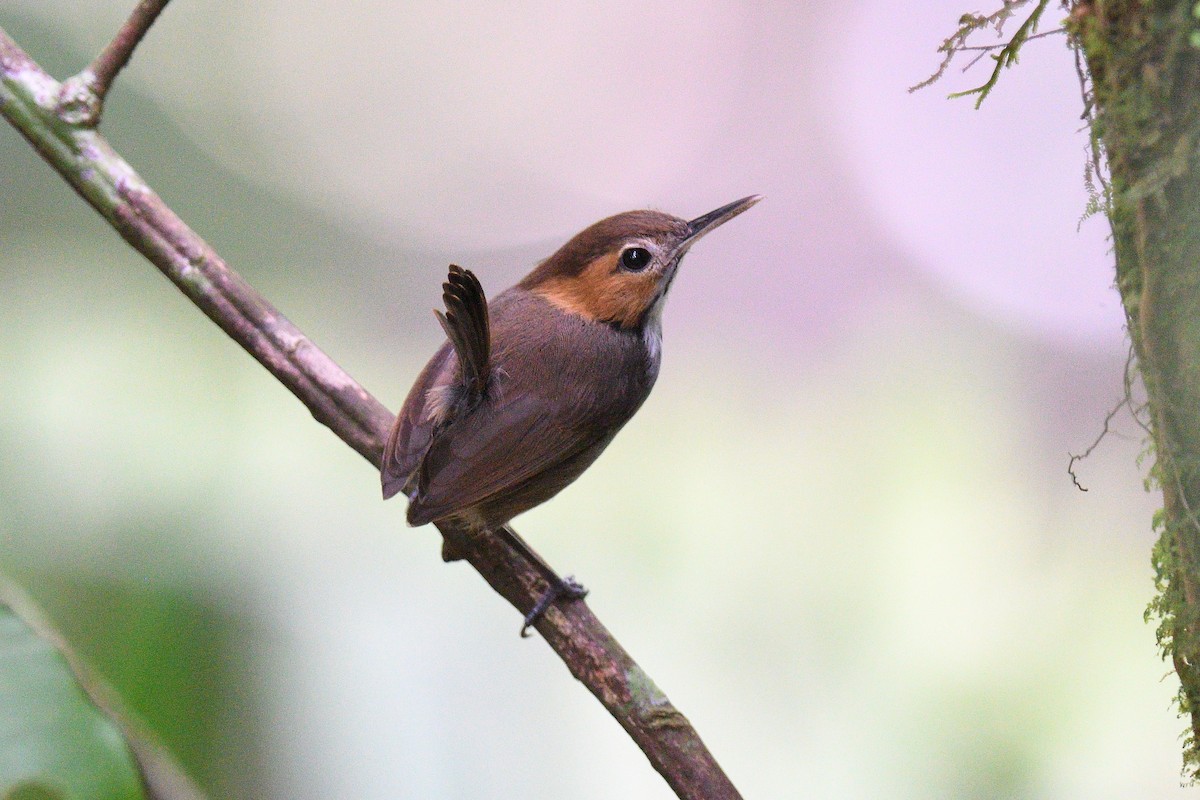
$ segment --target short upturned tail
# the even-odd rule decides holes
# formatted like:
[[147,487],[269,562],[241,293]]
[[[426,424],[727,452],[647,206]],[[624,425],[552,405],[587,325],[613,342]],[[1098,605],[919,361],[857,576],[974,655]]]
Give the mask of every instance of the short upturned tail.
[[481,284],[473,273],[456,265],[450,265],[447,281],[443,285],[443,298],[447,312],[434,311],[456,353],[460,364],[463,397],[470,404],[477,402],[486,392],[490,375],[490,334],[487,301]]

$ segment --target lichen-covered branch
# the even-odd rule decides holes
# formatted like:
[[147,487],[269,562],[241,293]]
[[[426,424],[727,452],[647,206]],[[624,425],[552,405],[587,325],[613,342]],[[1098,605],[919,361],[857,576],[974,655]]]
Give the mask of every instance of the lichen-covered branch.
[[[59,102],[63,87],[47,75],[0,28],[0,112],[33,146],[132,246],[163,272],[180,290],[303,402],[317,419],[378,468],[392,415],[228,266],[194,231],[178,218],[96,131],[93,118],[79,117]],[[630,735],[681,799],[730,800],[741,797],[691,726],[583,603],[577,601],[549,608],[535,626],[577,679],[584,683]],[[540,572],[495,538],[486,537],[466,557],[496,591],[525,614],[547,589]]]

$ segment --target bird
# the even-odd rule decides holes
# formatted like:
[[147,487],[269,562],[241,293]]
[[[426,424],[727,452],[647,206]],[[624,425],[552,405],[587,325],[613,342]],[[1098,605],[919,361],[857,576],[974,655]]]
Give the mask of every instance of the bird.
[[489,300],[473,271],[452,264],[442,288],[445,311],[433,311],[447,338],[417,377],[386,439],[381,472],[384,500],[402,493],[408,498],[407,521],[412,527],[432,523],[443,533],[443,560],[461,559],[474,536],[493,535],[504,539],[542,574],[549,588],[525,617],[521,635],[559,598],[580,599],[587,591],[571,577],[561,578],[508,524],[514,517],[550,499],[579,477],[595,460],[642,405],[657,380],[661,361],[663,307],[684,255],[700,238],[757,204],[762,196],[750,195],[688,221],[656,210],[634,210],[607,217],[580,231],[515,285]]

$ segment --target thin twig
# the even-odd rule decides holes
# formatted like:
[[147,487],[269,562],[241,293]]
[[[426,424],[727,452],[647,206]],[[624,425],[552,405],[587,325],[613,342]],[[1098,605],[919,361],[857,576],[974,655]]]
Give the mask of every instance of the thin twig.
[[990,48],[979,48],[984,51],[979,53],[973,58],[962,68],[961,72],[966,73],[978,63],[990,50]]
[[105,49],[97,56],[88,69],[91,74],[90,87],[102,104],[116,76],[128,62],[134,50],[170,0],[140,0],[128,19]]
[[64,82],[59,98],[58,113],[68,123],[95,128],[99,123],[106,97],[117,75],[128,62],[136,48],[170,0],[139,0],[136,7],[111,41],[86,69]]
[[1123,372],[1123,394],[1121,400],[1109,411],[1104,420],[1101,432],[1084,452],[1078,455],[1068,453],[1069,459],[1067,470],[1076,488],[1083,492],[1088,492],[1087,488],[1080,483],[1074,470],[1074,466],[1078,461],[1088,458],[1105,437],[1111,433],[1110,424],[1118,412],[1123,408],[1127,408],[1136,423],[1144,427],[1144,423],[1139,418],[1141,408],[1133,406],[1133,366],[1135,359],[1134,349],[1131,342],[1128,350]]
[[[175,283],[180,290],[303,402],[316,418],[379,469],[384,440],[394,416],[222,261],[215,251],[170,210],[97,131],[82,124],[68,125],[46,98],[55,96],[59,86],[0,29],[0,111],[65,179],[133,246]],[[577,679],[584,683],[629,734],[679,797],[697,800],[731,800],[741,797],[691,726],[581,600],[550,607],[535,626]],[[494,537],[481,537],[466,558],[493,588],[524,614],[546,590],[544,580],[535,568]]]
[[[994,45],[965,46],[958,48],[958,52],[978,51],[978,54],[967,63],[961,70],[962,73],[966,73],[986,55],[991,52],[998,49],[1002,49],[1008,45],[1003,44],[992,44]],[[1050,31],[1048,31],[1026,37],[1026,42],[1045,37],[1066,32],[1066,28],[1060,28]]]
[[[976,51],[991,52],[995,50],[1004,48],[1008,44],[1000,43],[989,45],[981,45],[963,46],[956,49],[961,52]],[[1066,33],[1066,28],[1061,27],[1056,29],[1035,34],[1026,37],[1025,41],[1031,41],[1059,34]]]
[[1074,465],[1079,461],[1089,457],[1095,449],[1110,432],[1110,423],[1119,411],[1129,404],[1129,397],[1123,397],[1108,413],[1104,420],[1101,432],[1084,452],[1078,455],[1068,453],[1069,459],[1067,470],[1075,487],[1084,493],[1089,489],[1081,484],[1074,470]]

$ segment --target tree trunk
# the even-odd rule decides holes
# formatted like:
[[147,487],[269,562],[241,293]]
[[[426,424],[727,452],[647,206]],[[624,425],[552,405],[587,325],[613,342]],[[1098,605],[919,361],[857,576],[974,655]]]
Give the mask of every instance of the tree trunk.
[[1156,459],[1151,476],[1163,492],[1164,507],[1154,520],[1160,537],[1153,554],[1159,593],[1147,614],[1159,618],[1158,638],[1165,657],[1170,657],[1181,681],[1180,710],[1191,720],[1183,771],[1194,780],[1200,770],[1200,575],[1200,163],[1200,22],[1196,0],[1098,0],[1074,6],[1071,21],[1091,78],[1095,120],[1093,133],[1105,152],[1110,174],[1110,208],[1119,289],[1148,399],[1149,419]]

